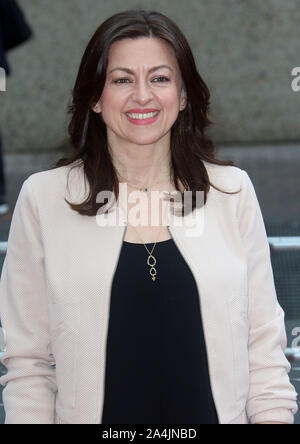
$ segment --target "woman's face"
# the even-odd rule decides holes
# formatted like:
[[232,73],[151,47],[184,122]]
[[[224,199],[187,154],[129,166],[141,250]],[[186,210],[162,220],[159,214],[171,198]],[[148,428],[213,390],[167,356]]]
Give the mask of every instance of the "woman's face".
[[[126,39],[113,43],[110,48],[108,66],[106,76],[106,82],[100,100],[92,110],[102,113],[102,117],[107,127],[108,140],[116,143],[120,142],[120,139],[136,144],[153,144],[170,132],[171,128],[178,116],[179,111],[185,108],[185,95],[183,89],[181,92],[181,76],[178,64],[172,50],[165,41],[155,38],[141,38],[136,39]],[[136,116],[126,117],[129,111],[137,114],[158,111],[157,116],[141,120],[136,120]],[[166,65],[154,70],[153,68],[161,65]]]

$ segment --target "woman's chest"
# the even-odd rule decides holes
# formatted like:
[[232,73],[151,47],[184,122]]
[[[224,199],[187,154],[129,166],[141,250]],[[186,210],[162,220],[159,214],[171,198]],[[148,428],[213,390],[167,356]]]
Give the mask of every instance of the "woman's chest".
[[168,201],[164,201],[161,194],[152,191],[148,193],[142,193],[138,202],[132,202],[131,199],[126,201],[121,201],[120,204],[125,211],[127,220],[124,240],[128,242],[137,243],[153,243],[168,240],[171,238],[168,228],[168,224],[167,213],[170,209],[170,205]]
[[127,226],[125,235],[124,240],[125,241],[133,243],[152,243],[164,241],[171,239],[171,236],[166,226],[156,227],[137,227]]

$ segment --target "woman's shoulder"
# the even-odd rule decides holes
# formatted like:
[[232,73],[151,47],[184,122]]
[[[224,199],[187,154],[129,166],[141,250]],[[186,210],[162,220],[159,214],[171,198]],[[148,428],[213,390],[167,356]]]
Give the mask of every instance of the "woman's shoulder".
[[42,199],[53,197],[55,199],[63,197],[72,198],[68,194],[69,191],[77,196],[78,193],[81,194],[82,190],[86,190],[84,184],[85,180],[83,166],[83,162],[77,160],[65,166],[61,166],[33,173],[29,175],[26,181],[34,191],[34,194]]
[[[206,161],[202,161],[205,167],[209,177],[210,182],[214,185],[220,188],[226,187],[226,191],[236,191],[240,188],[242,180],[242,171],[243,171],[240,167],[233,165],[220,165],[211,163]],[[229,189],[227,190],[227,186]]]
[[41,183],[49,181],[53,181],[62,177],[65,177],[68,173],[69,171],[73,169],[79,171],[84,162],[78,160],[64,166],[54,167],[41,171],[36,172],[29,175],[27,179],[29,181],[32,183],[36,183],[40,182]]
[[63,166],[56,167],[41,171],[33,173],[27,177],[26,181],[27,180],[32,186],[37,188],[42,187],[58,187],[65,184],[68,176],[75,177],[78,179],[82,178],[83,168],[83,162],[77,160],[67,165]]

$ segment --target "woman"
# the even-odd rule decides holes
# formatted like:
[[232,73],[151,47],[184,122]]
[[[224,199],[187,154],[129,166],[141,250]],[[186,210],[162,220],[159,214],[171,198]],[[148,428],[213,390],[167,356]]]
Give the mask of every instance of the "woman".
[[[297,410],[296,393],[288,378],[290,366],[284,354],[286,339],[283,310],[278,304],[273,279],[268,242],[260,209],[252,183],[246,172],[228,162],[214,159],[214,144],[204,134],[208,125],[209,91],[197,71],[191,50],[183,34],[171,20],[157,12],[134,10],[116,14],[102,23],[89,42],[81,62],[73,93],[69,131],[74,154],[59,161],[49,170],[33,174],[24,182],[15,208],[1,280],[1,318],[7,340],[2,361],[9,371],[1,379],[7,423],[43,423],[164,424],[193,423],[204,424],[291,423]],[[142,224],[133,205],[136,194],[143,204],[139,207]],[[159,192],[166,192],[159,201],[164,207],[162,213],[156,199]],[[192,199],[185,199],[184,190],[190,192]]]

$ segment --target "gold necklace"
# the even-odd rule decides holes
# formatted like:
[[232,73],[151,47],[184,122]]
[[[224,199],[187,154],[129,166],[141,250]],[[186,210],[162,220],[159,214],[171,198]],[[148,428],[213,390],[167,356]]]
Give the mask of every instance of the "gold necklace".
[[[142,241],[142,242],[148,253],[147,262],[147,263],[150,267],[150,268],[149,272],[153,282],[154,281],[155,281],[157,273],[155,266],[157,262],[156,258],[152,254],[158,240],[161,232],[161,228],[160,228],[158,238],[157,236],[157,240],[154,244],[151,251],[149,251],[143,240],[140,236],[136,229],[132,226],[132,227],[136,232],[139,237]],[[128,222],[128,215],[127,217],[127,224]],[[148,191],[146,188],[145,191]],[[149,262],[152,260],[152,263]],[[162,223],[161,225],[160,227],[162,227]]]
[[[159,234],[157,240],[154,244],[151,251],[149,251],[143,240],[139,235],[136,230],[132,227],[136,232],[142,241],[144,246],[148,252],[147,263],[150,267],[149,273],[153,281],[155,281],[157,273],[157,271],[155,267],[157,261],[154,255],[152,254],[157,242],[158,241],[161,230],[161,228],[160,227]],[[149,262],[152,260],[152,263]]]
[[[134,186],[135,185],[130,184],[130,182],[128,182],[127,178],[126,178],[118,173],[121,178],[125,179],[130,186],[141,191],[147,192],[150,188],[149,186],[145,187],[142,188]],[[163,181],[158,181],[156,182],[151,185],[150,184],[151,188],[152,186],[162,182]],[[171,182],[171,174],[170,172],[169,179]]]

